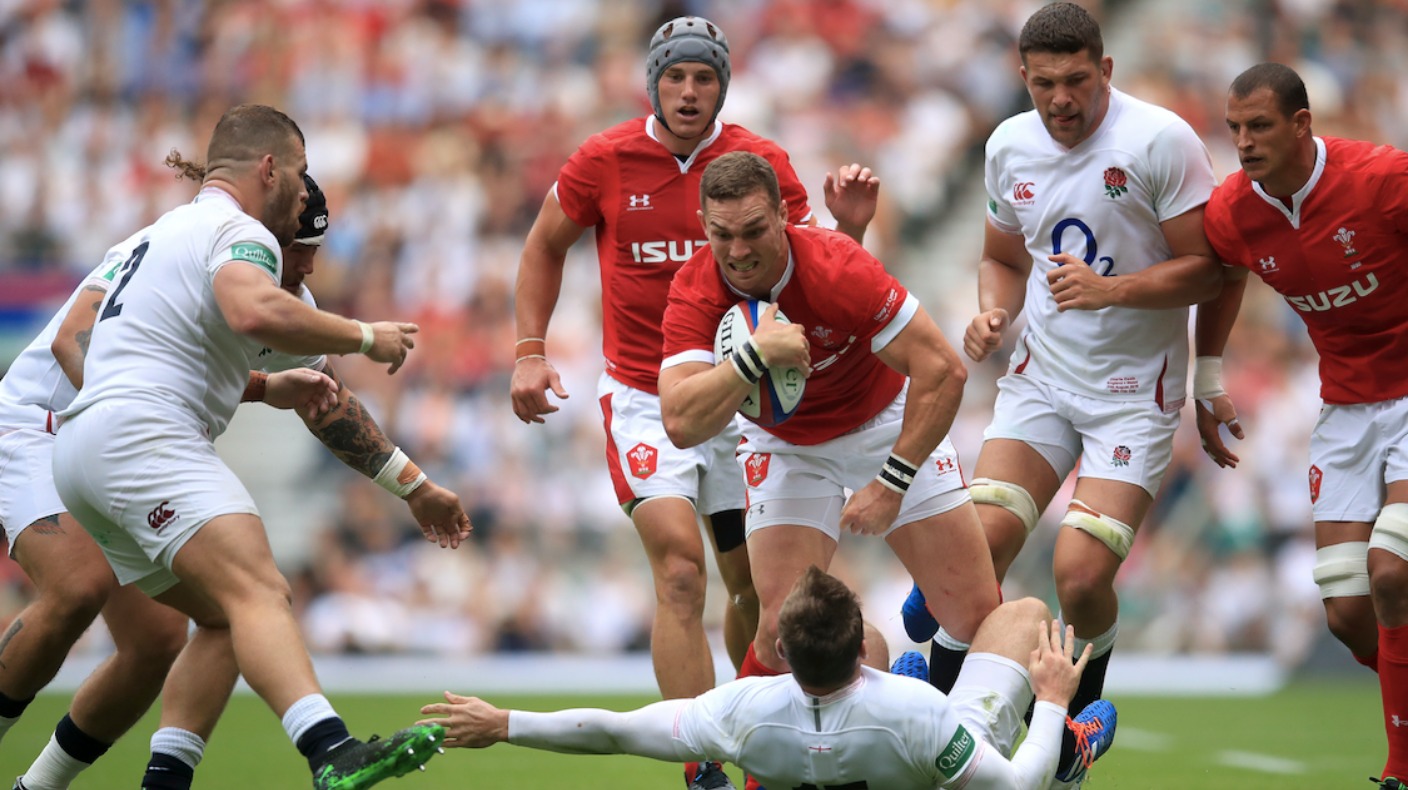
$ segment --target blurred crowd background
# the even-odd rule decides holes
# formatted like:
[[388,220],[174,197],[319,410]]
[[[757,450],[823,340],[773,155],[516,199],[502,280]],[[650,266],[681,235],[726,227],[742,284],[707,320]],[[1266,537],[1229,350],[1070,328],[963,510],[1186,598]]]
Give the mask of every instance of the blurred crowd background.
[[[171,148],[199,160],[216,118],[232,104],[253,100],[284,108],[306,132],[310,170],[330,197],[331,231],[309,284],[323,307],[367,319],[416,320],[423,334],[408,366],[393,377],[353,356],[335,364],[393,438],[435,478],[462,495],[476,528],[471,546],[448,553],[424,544],[404,505],[341,466],[297,425],[247,405],[222,446],[258,496],[312,645],[323,652],[463,654],[531,650],[607,653],[646,648],[652,601],[649,571],[629,521],[613,503],[594,384],[601,367],[598,268],[588,239],[573,249],[547,351],[572,396],[545,425],[525,426],[513,417],[507,395],[513,357],[512,292],[520,245],[560,165],[589,134],[649,111],[644,88],[644,46],[659,23],[683,13],[704,14],[725,29],[732,47],[733,78],[721,117],[778,140],[789,152],[820,214],[823,174],[849,161],[872,165],[882,180],[881,212],[865,241],[958,339],[976,308],[974,272],[983,224],[982,143],[998,121],[1030,106],[1018,74],[1015,34],[1037,3],[1026,0],[107,0],[0,0],[0,370],[111,245],[196,192],[161,164]],[[1164,488],[1121,575],[1122,651],[1270,653],[1294,667],[1328,639],[1314,582],[1306,455],[1319,400],[1314,354],[1294,313],[1255,279],[1226,355],[1226,380],[1248,431],[1238,470],[1218,470],[1200,451],[1189,408]],[[1237,167],[1221,114],[1227,84],[1244,68],[1268,58],[1294,65],[1310,84],[1316,132],[1408,144],[1408,3],[1337,0],[1111,0],[1087,4],[1102,17],[1117,88],[1176,110],[1202,134],[1221,178]],[[844,538],[836,569],[863,593],[869,617],[902,646],[897,609],[911,582],[879,541]],[[953,438],[969,464],[976,456],[1004,359],[974,367]],[[1058,498],[1006,586],[1051,599],[1050,545],[1068,493]],[[0,623],[19,611],[28,589],[18,566],[0,562]],[[723,605],[715,584],[708,614],[716,625]],[[83,649],[104,649],[99,625]]]

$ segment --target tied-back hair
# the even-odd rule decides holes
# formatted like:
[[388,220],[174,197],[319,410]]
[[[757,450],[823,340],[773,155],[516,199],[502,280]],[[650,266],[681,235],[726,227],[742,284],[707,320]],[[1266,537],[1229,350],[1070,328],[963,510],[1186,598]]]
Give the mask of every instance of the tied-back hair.
[[722,155],[707,166],[701,178],[700,189],[700,205],[704,208],[709,200],[719,201],[740,199],[762,189],[773,208],[781,205],[780,189],[776,174],[769,162],[762,157],[748,152],[736,151]]
[[1282,114],[1288,118],[1294,115],[1298,110],[1309,110],[1307,89],[1301,77],[1291,68],[1282,64],[1273,62],[1265,62],[1256,65],[1241,73],[1232,83],[1229,92],[1235,98],[1244,99],[1254,92],[1263,88],[1271,90],[1276,98],[1278,107]]
[[824,688],[837,687],[848,682],[856,670],[864,634],[860,603],[856,595],[841,581],[812,565],[803,573],[782,605],[778,620],[778,635],[795,680],[807,686]]
[[272,107],[256,104],[241,104],[225,112],[216,125],[207,149],[206,166],[207,171],[253,163],[269,153],[279,158],[290,154],[293,140],[304,143],[304,136],[297,124],[287,115]]
[[175,177],[178,181],[184,178],[203,183],[207,172],[205,164],[185,160],[177,149],[173,148],[164,160],[164,165],[177,171]]
[[1029,52],[1057,54],[1075,54],[1087,49],[1091,59],[1098,62],[1103,58],[1103,39],[1099,24],[1083,7],[1070,2],[1058,2],[1043,7],[1029,17],[1019,35],[1018,46],[1024,65]]

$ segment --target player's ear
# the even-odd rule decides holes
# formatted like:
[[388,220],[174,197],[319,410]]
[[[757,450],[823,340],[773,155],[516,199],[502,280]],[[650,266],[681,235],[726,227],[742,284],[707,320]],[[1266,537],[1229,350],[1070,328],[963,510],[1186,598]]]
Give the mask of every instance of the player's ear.
[[781,658],[786,659],[785,651],[783,645],[779,637],[775,642],[774,648],[777,655]]
[[707,238],[708,233],[708,229],[704,211],[701,206],[701,209],[697,210],[696,214],[699,220],[701,226],[704,230]]

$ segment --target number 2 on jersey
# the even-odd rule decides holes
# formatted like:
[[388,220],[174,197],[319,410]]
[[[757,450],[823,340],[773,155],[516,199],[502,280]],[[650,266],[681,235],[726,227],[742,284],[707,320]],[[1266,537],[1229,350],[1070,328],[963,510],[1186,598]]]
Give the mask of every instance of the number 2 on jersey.
[[131,255],[122,266],[122,277],[109,298],[98,321],[120,315],[122,311],[122,306],[118,301],[121,294],[137,270],[149,246],[149,242],[143,242],[134,249]]

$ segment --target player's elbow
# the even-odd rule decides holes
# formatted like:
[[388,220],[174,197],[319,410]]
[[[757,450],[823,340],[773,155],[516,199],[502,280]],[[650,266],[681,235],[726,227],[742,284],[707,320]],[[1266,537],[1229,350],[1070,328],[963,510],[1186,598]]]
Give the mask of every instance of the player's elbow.
[[662,419],[666,433],[672,444],[681,449],[687,449],[695,446],[706,440],[708,436],[698,429],[698,421],[691,419],[686,415],[677,413],[670,413],[662,408]]
[[1198,268],[1193,284],[1194,295],[1192,299],[1192,304],[1200,304],[1214,300],[1221,295],[1225,280],[1220,262],[1214,258],[1207,258],[1205,265]]

